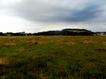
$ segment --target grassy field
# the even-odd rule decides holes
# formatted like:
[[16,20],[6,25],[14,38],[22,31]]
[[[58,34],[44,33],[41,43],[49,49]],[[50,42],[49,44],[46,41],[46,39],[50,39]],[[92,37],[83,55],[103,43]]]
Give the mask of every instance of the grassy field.
[[106,79],[106,37],[100,36],[27,36],[23,37],[0,37],[0,79]]

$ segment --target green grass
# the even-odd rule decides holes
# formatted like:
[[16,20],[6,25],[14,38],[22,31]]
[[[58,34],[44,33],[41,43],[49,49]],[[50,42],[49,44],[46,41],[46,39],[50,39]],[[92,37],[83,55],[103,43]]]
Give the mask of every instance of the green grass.
[[98,36],[28,36],[24,37],[0,37],[0,79],[106,79],[106,37]]

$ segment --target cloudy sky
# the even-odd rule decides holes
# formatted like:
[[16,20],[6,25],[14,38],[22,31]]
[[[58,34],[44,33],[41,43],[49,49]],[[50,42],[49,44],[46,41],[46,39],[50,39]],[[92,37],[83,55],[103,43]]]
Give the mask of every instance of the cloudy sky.
[[22,32],[20,31],[29,32],[34,32],[50,30],[56,30],[61,29],[59,30],[66,28],[81,28],[90,30],[95,31],[106,31],[106,0],[0,0],[0,31],[3,32]]

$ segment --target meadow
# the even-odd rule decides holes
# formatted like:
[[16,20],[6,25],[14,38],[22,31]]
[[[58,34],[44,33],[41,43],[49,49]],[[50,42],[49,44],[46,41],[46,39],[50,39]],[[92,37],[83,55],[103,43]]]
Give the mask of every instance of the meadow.
[[106,36],[5,36],[1,36],[0,39],[0,79],[106,79]]

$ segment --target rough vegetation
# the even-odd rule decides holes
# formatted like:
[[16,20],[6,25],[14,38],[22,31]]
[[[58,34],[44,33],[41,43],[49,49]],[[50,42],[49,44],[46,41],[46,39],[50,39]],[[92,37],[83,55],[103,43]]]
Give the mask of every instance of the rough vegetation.
[[9,37],[0,37],[0,79],[106,79],[106,37],[98,36],[51,36],[25,36],[13,37],[7,36]]

